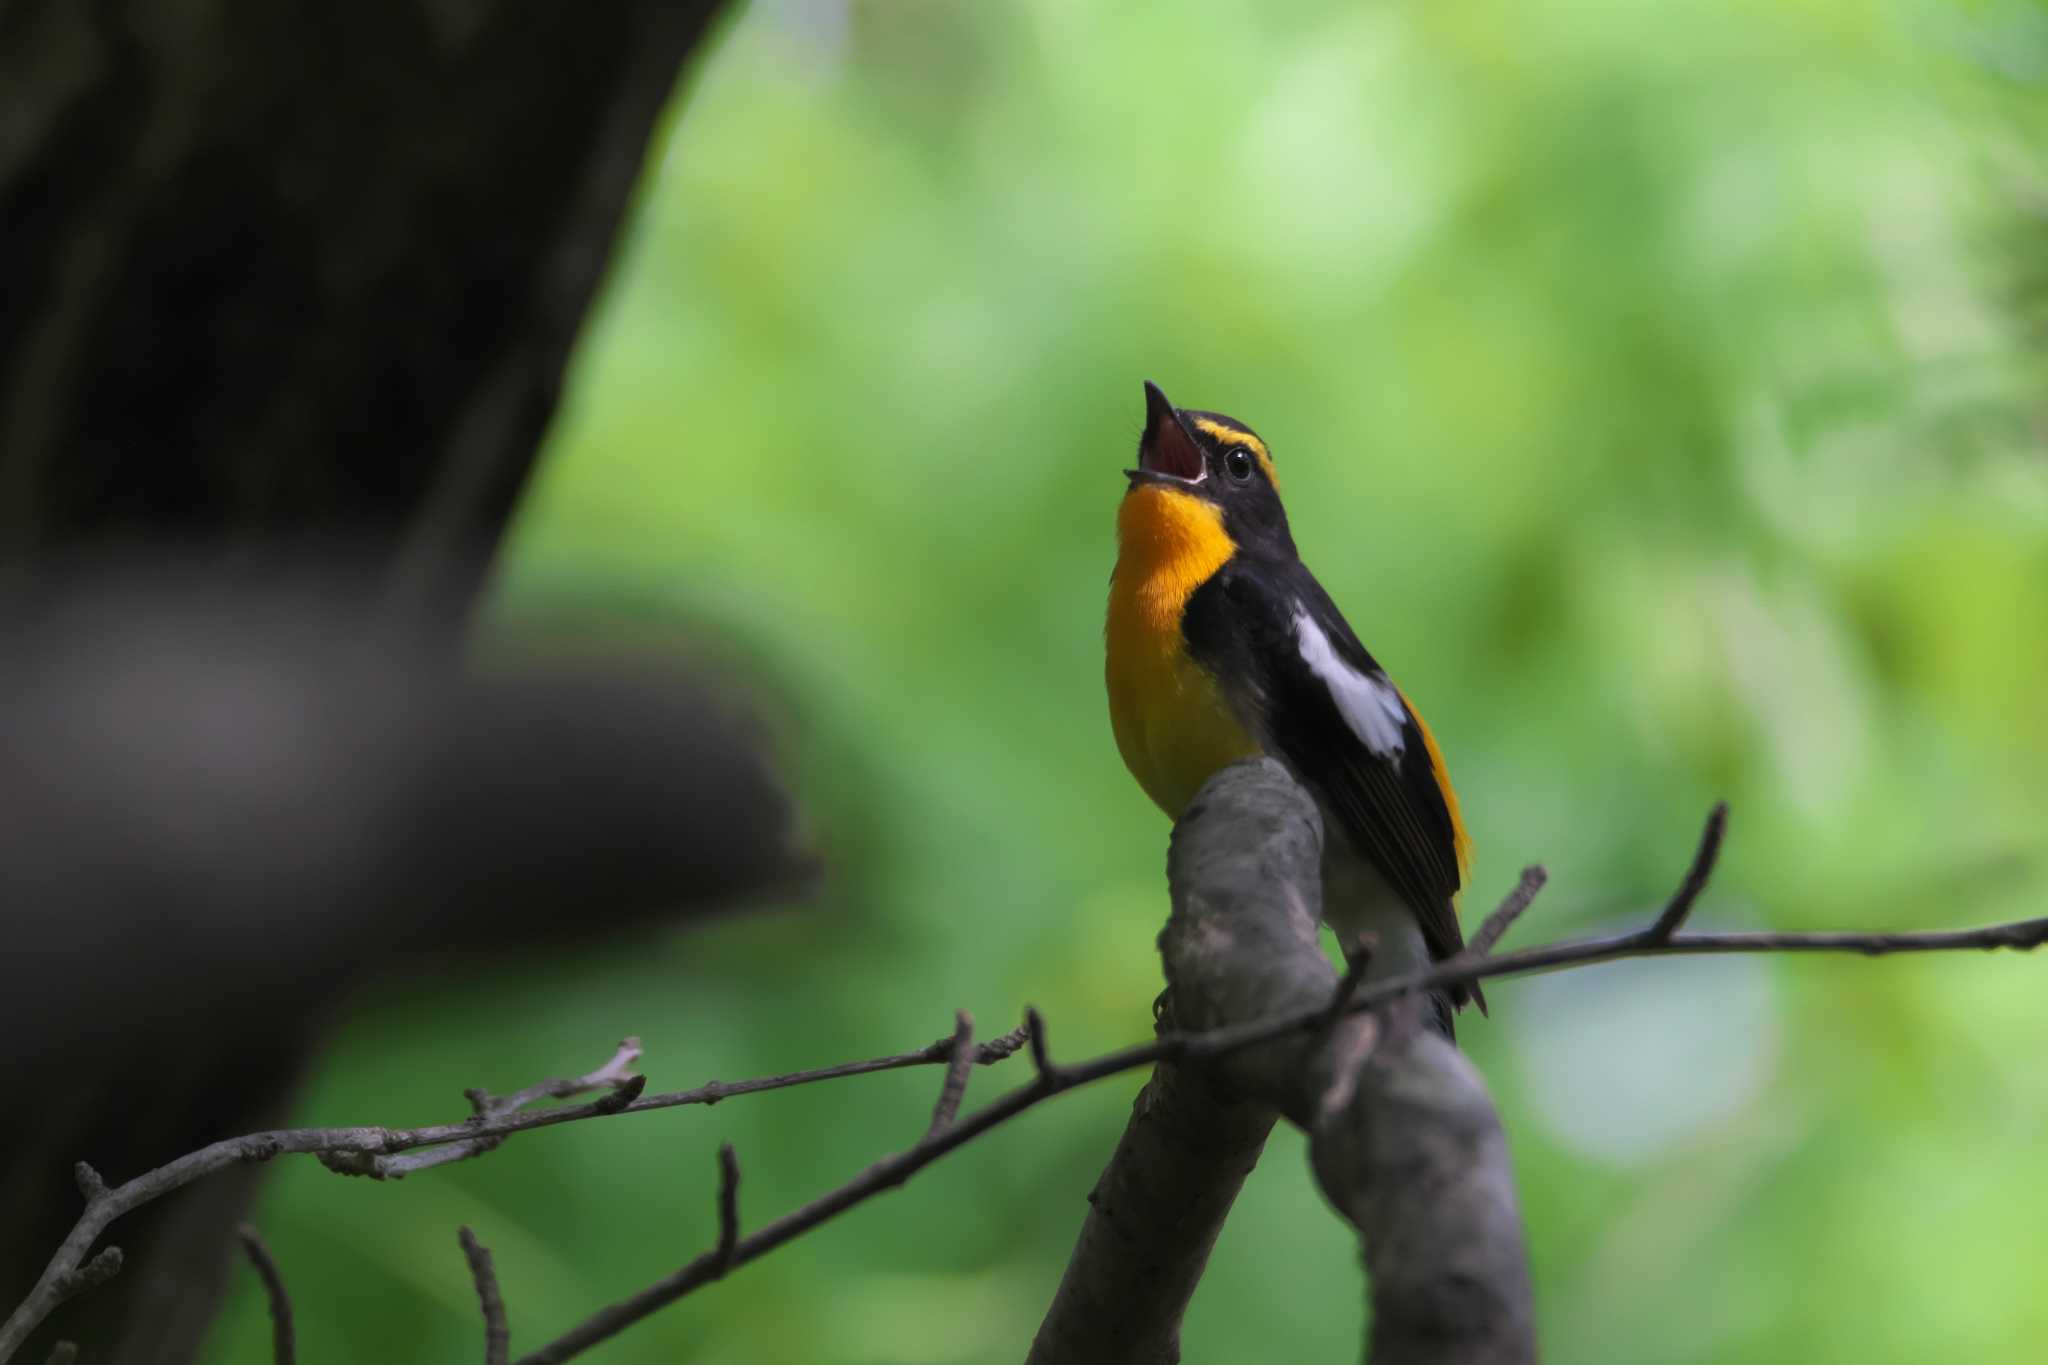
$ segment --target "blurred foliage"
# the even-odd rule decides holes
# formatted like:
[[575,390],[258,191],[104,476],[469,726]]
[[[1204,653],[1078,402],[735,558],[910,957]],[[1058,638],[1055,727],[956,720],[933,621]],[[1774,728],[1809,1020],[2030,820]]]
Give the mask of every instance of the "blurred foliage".
[[[1069,1056],[1149,1030],[1166,827],[1118,765],[1101,699],[1099,626],[1115,505],[1143,411],[1138,381],[1251,422],[1274,445],[1303,553],[1443,739],[1477,841],[1479,909],[1538,857],[1554,876],[1519,940],[1583,931],[1646,905],[1677,875],[1711,798],[1734,802],[1732,844],[1702,922],[1792,927],[1950,925],[2042,912],[2048,845],[2048,10],[2036,3],[1624,0],[1207,6],[786,1],[747,9],[683,88],[508,557],[495,624],[703,640],[771,713],[833,880],[816,901],[594,956],[387,986],[359,1005],[299,1111],[304,1122],[429,1121],[460,1111],[459,1089],[582,1070],[637,1031],[657,1089],[897,1050],[939,1035],[962,1004],[993,1034],[1035,1001]],[[1872,963],[1810,959],[1606,968],[1502,986],[1462,1036],[1495,1085],[1515,1146],[1549,1358],[1573,1362],[2037,1360],[2048,1328],[2038,1277],[2048,1200],[2036,1157],[2048,1135],[2048,962],[1957,956]],[[529,1346],[709,1244],[716,1143],[738,1144],[750,1222],[776,1215],[917,1135],[939,1077],[918,1072],[524,1137],[483,1161],[384,1188],[281,1165],[260,1211],[316,1358],[451,1359],[474,1354],[479,1326],[453,1230],[470,1221],[497,1253],[518,1342]],[[1001,1362],[1021,1358],[1138,1080],[1067,1098],[599,1352],[605,1361]],[[1187,1325],[1190,1361],[1349,1359],[1362,1321],[1354,1252],[1281,1135],[1245,1191]],[[245,1274],[219,1340],[225,1360],[267,1360],[261,1302]],[[970,1102],[1017,1077],[980,1072]]]

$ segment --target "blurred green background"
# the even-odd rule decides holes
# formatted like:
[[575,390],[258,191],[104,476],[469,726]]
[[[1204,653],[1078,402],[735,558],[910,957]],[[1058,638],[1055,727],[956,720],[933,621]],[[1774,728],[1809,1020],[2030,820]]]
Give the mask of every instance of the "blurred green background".
[[[1538,858],[1554,877],[1516,941],[1590,931],[1642,910],[1677,877],[1712,798],[1733,801],[1733,839],[1700,923],[1792,928],[1942,926],[2043,913],[2048,848],[2048,10],[2036,4],[1550,0],[1241,6],[779,2],[738,11],[681,88],[503,569],[487,634],[690,639],[769,714],[830,876],[814,900],[579,957],[390,983],[360,1001],[298,1109],[301,1122],[429,1122],[463,1112],[460,1091],[587,1069],[636,1032],[657,1090],[920,1046],[968,1006],[991,1035],[1036,1002],[1070,1057],[1149,1032],[1166,826],[1120,768],[1103,710],[1099,632],[1116,502],[1142,416],[1141,379],[1254,424],[1274,446],[1303,554],[1442,739],[1477,844],[1476,914]],[[1891,961],[1750,959],[1610,967],[1500,985],[1461,1033],[1502,1103],[1526,1209],[1546,1356],[1560,1362],[2040,1360],[2047,1334],[2048,961],[1952,955]],[[466,1359],[480,1332],[454,1229],[468,1221],[494,1249],[523,1348],[709,1245],[717,1143],[738,1145],[749,1223],[782,1213],[920,1133],[938,1077],[915,1071],[525,1136],[487,1159],[384,1187],[280,1163],[256,1215],[294,1287],[308,1359]],[[1022,1358],[1140,1076],[1068,1096],[592,1355],[617,1362],[1004,1362]],[[1352,1359],[1363,1315],[1353,1243],[1312,1190],[1297,1136],[1279,1133],[1231,1219],[1186,1327],[1189,1361]],[[267,1361],[269,1332],[253,1277],[238,1269],[218,1356]],[[980,1071],[969,1102],[1021,1078]]]

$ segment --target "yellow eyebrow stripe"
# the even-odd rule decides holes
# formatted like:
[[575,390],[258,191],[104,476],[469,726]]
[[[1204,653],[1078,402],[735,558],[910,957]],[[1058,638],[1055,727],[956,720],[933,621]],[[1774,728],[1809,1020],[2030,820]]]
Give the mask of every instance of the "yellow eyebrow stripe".
[[1194,422],[1198,429],[1215,440],[1226,445],[1242,445],[1251,450],[1258,461],[1268,481],[1277,491],[1279,482],[1271,455],[1262,440],[1248,431],[1201,417]]

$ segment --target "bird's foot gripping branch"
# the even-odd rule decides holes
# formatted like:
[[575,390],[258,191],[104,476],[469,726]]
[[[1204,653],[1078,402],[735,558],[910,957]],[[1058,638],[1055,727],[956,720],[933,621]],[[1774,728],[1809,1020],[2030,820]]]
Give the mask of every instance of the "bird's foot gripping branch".
[[[916,1175],[968,1142],[1056,1096],[1109,1075],[1158,1064],[1098,1185],[1078,1245],[1030,1352],[1033,1365],[1177,1361],[1180,1320],[1231,1202],[1279,1115],[1307,1132],[1315,1177],[1337,1211],[1359,1231],[1371,1292],[1368,1358],[1376,1365],[1524,1362],[1535,1358],[1521,1226],[1500,1121],[1473,1067],[1420,1018],[1428,992],[1453,984],[1629,957],[1826,950],[1872,957],[1901,952],[2037,947],[2048,940],[2048,918],[1918,933],[1690,933],[1683,928],[1713,870],[1726,820],[1717,806],[1679,887],[1637,931],[1497,954],[1492,951],[1544,881],[1532,867],[1457,956],[1402,975],[1368,979],[1369,944],[1355,944],[1341,979],[1319,949],[1319,825],[1313,803],[1276,762],[1255,759],[1214,775],[1177,827],[1168,866],[1174,909],[1160,942],[1171,1008],[1156,1038],[1079,1062],[1055,1062],[1043,1018],[1028,1009],[1024,1027],[980,1044],[964,1011],[950,1034],[911,1052],[669,1093],[645,1094],[634,1039],[593,1072],[496,1096],[472,1091],[469,1119],[421,1128],[364,1127],[280,1130],[224,1139],[112,1187],[81,1162],[76,1175],[85,1208],[35,1284],[0,1327],[0,1365],[14,1358],[56,1306],[118,1275],[123,1254],[98,1240],[120,1218],[199,1179],[291,1154],[313,1154],[341,1173],[392,1178],[487,1154],[513,1135],[924,1064],[945,1068],[933,1113],[909,1121],[917,1139],[807,1204],[743,1233],[737,1156],[720,1149],[713,1240],[704,1252],[517,1358],[520,1365],[562,1362]],[[466,1228],[459,1239],[483,1314],[488,1363],[507,1363],[517,1313],[501,1297],[491,1254]],[[293,1360],[291,1308],[279,1262],[253,1233],[243,1237],[276,1316],[276,1360]],[[962,1112],[970,1072],[1027,1052],[1033,1076],[980,1108]],[[597,1090],[596,1100],[538,1107]]]

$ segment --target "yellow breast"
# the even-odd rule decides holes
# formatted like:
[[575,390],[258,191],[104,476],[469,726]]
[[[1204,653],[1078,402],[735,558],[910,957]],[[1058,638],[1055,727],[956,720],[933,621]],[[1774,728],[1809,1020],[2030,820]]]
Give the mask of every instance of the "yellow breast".
[[1178,818],[1206,778],[1228,763],[1261,751],[1232,713],[1212,678],[1188,656],[1181,628],[1181,615],[1191,594],[1229,559],[1235,548],[1214,505],[1176,489],[1141,483],[1125,495],[1118,514],[1119,557],[1112,578],[1106,627],[1106,677],[1112,726],[1124,762],[1149,797],[1172,818]]

